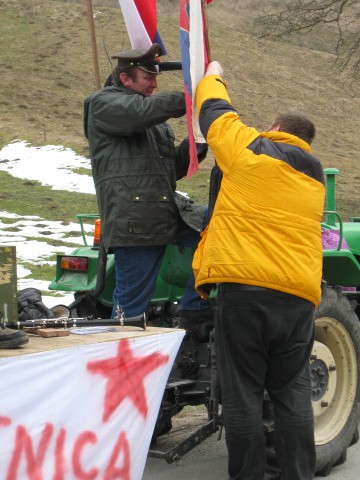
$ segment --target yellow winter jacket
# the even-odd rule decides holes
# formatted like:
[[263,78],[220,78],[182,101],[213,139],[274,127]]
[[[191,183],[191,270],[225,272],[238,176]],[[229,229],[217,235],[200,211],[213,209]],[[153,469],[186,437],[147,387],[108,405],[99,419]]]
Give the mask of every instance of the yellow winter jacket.
[[323,172],[319,161],[311,153],[310,145],[296,136],[283,132],[260,132],[242,123],[239,116],[231,105],[225,85],[217,75],[206,76],[199,84],[196,93],[196,99],[201,129],[223,174],[221,185],[210,224],[204,232],[193,261],[197,291],[206,299],[210,287],[222,282],[239,283],[266,287],[301,297],[310,301],[316,306],[321,300],[322,252],[320,223],[323,212],[325,193]]

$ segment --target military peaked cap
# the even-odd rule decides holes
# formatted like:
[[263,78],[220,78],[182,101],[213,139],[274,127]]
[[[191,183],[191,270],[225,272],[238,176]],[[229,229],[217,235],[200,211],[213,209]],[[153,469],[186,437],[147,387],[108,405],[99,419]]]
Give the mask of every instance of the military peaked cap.
[[118,59],[118,66],[134,66],[139,68],[147,72],[160,74],[158,58],[163,55],[163,51],[160,45],[155,43],[148,50],[144,49],[135,49],[127,51],[121,52],[111,57],[113,59]]

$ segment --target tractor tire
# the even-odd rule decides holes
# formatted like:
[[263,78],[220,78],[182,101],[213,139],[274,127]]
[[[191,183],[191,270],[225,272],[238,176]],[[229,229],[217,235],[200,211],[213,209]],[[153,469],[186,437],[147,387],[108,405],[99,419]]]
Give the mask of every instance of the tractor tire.
[[358,428],[360,417],[360,326],[359,319],[355,313],[355,305],[351,305],[347,298],[343,295],[341,287],[331,288],[324,284],[322,300],[315,313],[315,343],[310,360],[313,391],[313,403],[315,422],[315,437],[317,460],[316,473],[326,477],[334,466],[345,463],[347,448],[358,441]]
[[[345,462],[348,447],[356,443],[359,437],[358,428],[360,417],[360,324],[359,319],[355,313],[355,306],[343,295],[341,287],[331,288],[324,283],[323,288],[322,300],[315,312],[315,341],[310,360],[315,428],[315,440],[317,461],[316,466],[316,476],[326,476],[330,474],[332,468]],[[273,409],[269,398],[266,394],[264,402],[264,429],[267,447],[268,469],[279,469],[274,449],[273,434]]]

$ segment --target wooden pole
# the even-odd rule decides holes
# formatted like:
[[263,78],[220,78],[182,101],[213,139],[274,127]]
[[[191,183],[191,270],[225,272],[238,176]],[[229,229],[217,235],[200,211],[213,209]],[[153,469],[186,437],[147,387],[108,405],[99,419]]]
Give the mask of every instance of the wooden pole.
[[88,21],[90,29],[91,40],[93,59],[94,72],[96,89],[99,90],[101,89],[100,77],[98,59],[96,42],[96,38],[94,21],[92,4],[92,0],[87,0],[87,11]]
[[204,38],[205,40],[206,50],[208,54],[208,62],[210,63],[212,60],[212,56],[210,40],[208,25],[207,10],[207,1],[205,0],[201,0],[202,11],[203,15],[204,27]]

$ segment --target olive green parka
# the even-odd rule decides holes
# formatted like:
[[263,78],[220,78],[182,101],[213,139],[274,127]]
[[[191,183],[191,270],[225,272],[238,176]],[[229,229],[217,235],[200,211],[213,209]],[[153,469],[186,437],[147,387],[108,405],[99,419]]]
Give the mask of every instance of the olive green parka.
[[[98,91],[87,98],[84,105],[84,131],[89,143],[92,168],[102,229],[102,241],[107,251],[110,247],[131,246],[164,245],[174,242],[180,219],[199,232],[202,228],[204,207],[193,205],[189,199],[175,191],[177,180],[185,177],[189,163],[189,144],[187,138],[175,148],[173,131],[165,122],[170,118],[178,118],[185,114],[184,94],[176,92],[160,93],[145,97],[123,86],[111,86]],[[201,149],[200,162],[206,155],[207,145]]]

